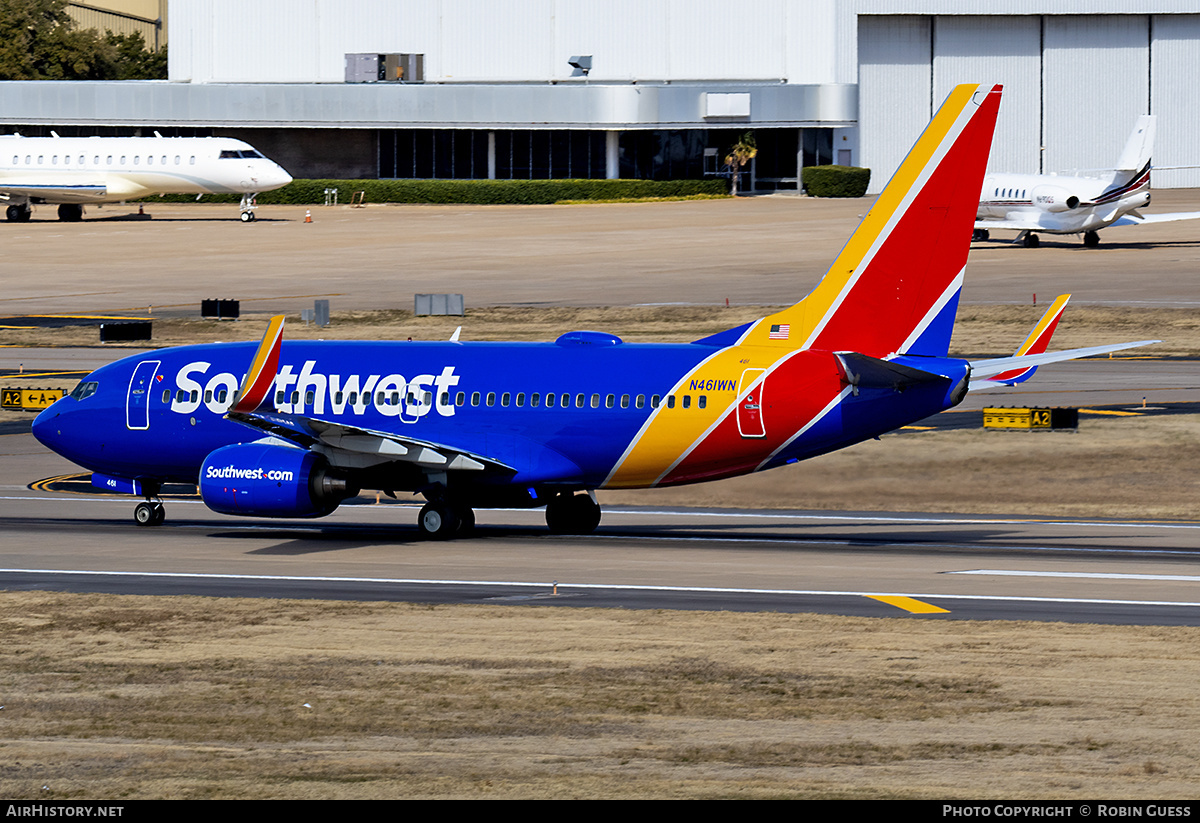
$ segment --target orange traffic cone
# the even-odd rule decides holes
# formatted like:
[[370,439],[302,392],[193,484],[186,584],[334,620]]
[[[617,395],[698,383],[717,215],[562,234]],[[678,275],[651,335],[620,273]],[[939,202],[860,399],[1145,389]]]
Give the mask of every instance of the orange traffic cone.
[[306,223],[312,223],[311,211],[306,209],[306,213],[304,221]]

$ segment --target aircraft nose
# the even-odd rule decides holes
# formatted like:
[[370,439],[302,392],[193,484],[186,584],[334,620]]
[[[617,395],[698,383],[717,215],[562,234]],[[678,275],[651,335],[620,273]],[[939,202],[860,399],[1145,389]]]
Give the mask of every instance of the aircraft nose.
[[54,444],[59,434],[56,428],[57,420],[61,415],[51,407],[38,414],[32,425],[32,432],[37,440],[48,448],[54,449]]

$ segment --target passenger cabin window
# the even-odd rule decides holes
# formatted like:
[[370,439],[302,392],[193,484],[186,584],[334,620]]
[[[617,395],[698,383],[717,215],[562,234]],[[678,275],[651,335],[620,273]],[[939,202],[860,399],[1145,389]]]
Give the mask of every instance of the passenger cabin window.
[[552,393],[547,393],[546,398],[546,408],[554,408],[555,404],[556,395]]
[[480,392],[473,392],[471,396],[471,406],[476,407],[480,405],[481,396]]

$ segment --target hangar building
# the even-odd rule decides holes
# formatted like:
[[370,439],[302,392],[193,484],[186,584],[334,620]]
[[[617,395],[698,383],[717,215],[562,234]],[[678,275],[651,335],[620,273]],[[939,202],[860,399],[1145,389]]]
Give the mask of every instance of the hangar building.
[[[142,129],[241,136],[301,177],[486,178],[626,177],[668,179],[720,174],[723,154],[738,136],[752,130],[760,148],[745,184],[757,191],[796,188],[801,167],[832,162],[871,167],[873,191],[880,189],[951,86],[961,82],[1001,82],[1006,88],[991,166],[998,173],[1097,169],[1113,163],[1139,113],[1159,115],[1156,166],[1200,165],[1200,96],[1188,92],[1192,73],[1200,61],[1200,2],[1153,0],[1135,4],[1114,0],[764,0],[743,6],[715,0],[298,0],[170,0],[168,81],[110,83],[0,83],[0,126],[30,134],[52,128],[63,134]],[[1157,171],[1156,187],[1200,186],[1200,168]]]

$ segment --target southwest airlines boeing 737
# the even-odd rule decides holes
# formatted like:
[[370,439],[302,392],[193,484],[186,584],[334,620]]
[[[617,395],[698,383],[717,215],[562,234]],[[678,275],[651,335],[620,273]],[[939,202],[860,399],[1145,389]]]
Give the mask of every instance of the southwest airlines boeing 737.
[[240,209],[243,223],[255,220],[255,197],[262,191],[274,190],[290,183],[293,178],[282,168],[242,141],[226,138],[108,137],[68,138],[0,136],[0,199],[7,201],[6,220],[20,222],[31,220],[33,203],[58,204],[58,218],[63,221],[81,221],[84,205],[120,202],[156,194],[242,193]]
[[417,519],[423,536],[448,539],[473,527],[476,507],[545,507],[547,524],[554,533],[590,533],[601,520],[593,490],[689,484],[770,469],[849,446],[957,405],[971,388],[1020,383],[1040,364],[1141,345],[1130,343],[1047,354],[1045,348],[1066,298],[1058,300],[1016,355],[971,363],[947,354],[1001,89],[967,85],[952,92],[822,280],[800,303],[749,324],[686,344],[633,344],[599,331],[570,331],[551,343],[427,342],[282,342],[283,317],[273,318],[260,344],[213,344],[168,349],[125,359],[98,369],[35,420],[34,435],[48,447],[91,471],[94,487],[146,497],[135,509],[135,522],[150,526],[164,521],[158,491],[166,481],[196,484],[205,503],[219,513],[259,517],[320,517],[363,489],[416,492],[427,500]]

